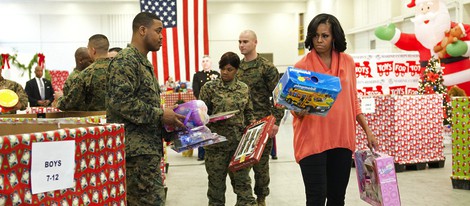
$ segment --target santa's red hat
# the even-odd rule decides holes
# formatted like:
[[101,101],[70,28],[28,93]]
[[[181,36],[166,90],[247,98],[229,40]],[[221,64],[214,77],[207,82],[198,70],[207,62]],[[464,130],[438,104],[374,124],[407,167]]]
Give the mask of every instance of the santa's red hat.
[[407,3],[407,7],[410,8],[415,7],[415,6],[425,2],[430,0],[412,0],[408,5]]

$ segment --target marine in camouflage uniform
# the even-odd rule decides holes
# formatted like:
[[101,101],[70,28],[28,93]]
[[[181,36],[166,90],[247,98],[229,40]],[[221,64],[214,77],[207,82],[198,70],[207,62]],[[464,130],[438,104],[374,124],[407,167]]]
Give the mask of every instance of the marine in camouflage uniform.
[[[2,74],[1,76],[1,70],[3,69],[0,69],[0,89],[9,89],[13,91],[17,94],[19,98],[19,102],[21,103],[21,107],[20,110],[25,110],[28,103],[28,97],[23,88],[19,83],[9,80],[3,78]],[[13,111],[5,112],[8,114],[14,114],[17,112],[12,110]]]
[[111,58],[99,58],[93,63],[84,70],[79,73],[77,77],[71,80],[72,84],[70,88],[67,88],[68,92],[58,99],[58,103],[57,108],[64,111],[102,111],[106,110],[105,102],[106,100],[106,86],[107,71]]
[[[253,105],[255,119],[257,120],[273,114],[276,119],[275,123],[278,127],[284,114],[284,109],[277,108],[273,106],[273,102],[270,98],[272,97],[272,92],[276,86],[279,80],[279,73],[276,67],[270,62],[266,58],[262,57],[258,54],[257,58],[248,62],[243,57],[237,76],[239,80],[249,85],[251,98]],[[268,140],[260,160],[257,164],[253,165],[253,169],[255,174],[255,182],[254,193],[257,195],[258,199],[263,199],[270,194],[269,187],[270,178],[269,173],[269,155],[273,147],[273,142],[272,138],[268,138]]]
[[75,54],[75,58],[76,66],[73,70],[68,77],[65,82],[62,90],[64,95],[68,94],[69,91],[72,84],[72,81],[77,78],[80,72],[93,63],[93,61],[88,53],[88,49],[85,47],[80,47],[76,50]]
[[143,205],[164,205],[165,196],[160,167],[159,167],[163,152],[162,133],[163,132],[162,123],[163,109],[160,108],[160,91],[158,82],[155,77],[152,64],[134,46],[130,45],[124,49],[114,58],[109,66],[109,75],[107,83],[107,123],[124,123],[125,127],[126,145],[126,161],[127,197],[129,205],[137,205],[136,202]]
[[252,113],[253,109],[250,99],[248,86],[235,78],[230,82],[224,83],[222,79],[217,79],[206,83],[202,88],[199,96],[200,100],[204,101],[208,107],[208,115],[235,110],[241,110],[236,115],[228,119],[207,124],[211,131],[226,137],[227,141],[211,145],[204,147],[206,151],[205,158],[205,164],[208,175],[209,183],[207,195],[209,199],[209,206],[221,206],[225,205],[226,178],[228,173],[230,177],[234,191],[237,195],[237,201],[236,205],[257,205],[252,193],[251,180],[249,176],[250,168],[241,169],[235,172],[230,172],[228,168],[231,158],[235,152],[242,137],[245,126],[254,118]]

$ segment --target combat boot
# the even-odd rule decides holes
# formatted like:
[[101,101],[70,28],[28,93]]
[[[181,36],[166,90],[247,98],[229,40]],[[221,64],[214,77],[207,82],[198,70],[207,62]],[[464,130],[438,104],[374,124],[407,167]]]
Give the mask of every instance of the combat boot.
[[257,201],[257,205],[260,206],[266,206],[265,197],[258,197],[256,201]]

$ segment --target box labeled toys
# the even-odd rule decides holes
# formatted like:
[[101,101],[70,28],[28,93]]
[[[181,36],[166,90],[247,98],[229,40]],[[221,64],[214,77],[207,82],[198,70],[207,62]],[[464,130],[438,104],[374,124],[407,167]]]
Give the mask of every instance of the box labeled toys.
[[264,150],[266,144],[268,139],[268,133],[272,128],[274,124],[275,120],[274,116],[270,115],[247,126],[240,142],[234,155],[233,156],[229,165],[229,171],[235,171],[244,168],[248,167],[251,165],[258,163]]
[[354,155],[358,184],[359,188],[360,198],[372,205],[377,206],[400,206],[401,204],[394,164],[393,157],[381,153],[377,153],[366,150],[357,150]]
[[335,101],[337,96],[341,90],[340,80],[338,77],[314,72],[306,70],[290,67],[288,67],[285,73],[281,78],[273,93],[273,98],[276,105],[283,105],[289,110],[300,111],[304,109],[308,110],[308,113],[322,116],[326,116]]

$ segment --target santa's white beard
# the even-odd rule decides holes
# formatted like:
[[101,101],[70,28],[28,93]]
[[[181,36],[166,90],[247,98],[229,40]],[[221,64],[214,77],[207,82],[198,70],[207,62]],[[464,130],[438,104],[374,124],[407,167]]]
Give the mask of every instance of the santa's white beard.
[[[451,22],[450,16],[447,10],[443,11],[442,10],[434,14],[430,12],[425,15],[421,15],[417,16],[413,21],[415,25],[415,34],[419,42],[426,48],[431,49],[445,37],[445,31],[449,30]],[[429,23],[427,24],[424,23],[425,20],[429,20]],[[443,8],[446,9],[446,7]]]

